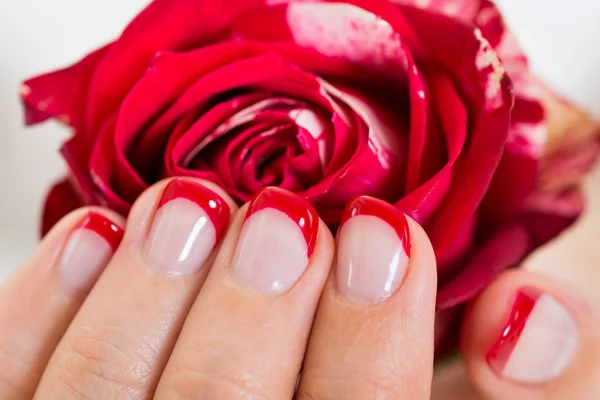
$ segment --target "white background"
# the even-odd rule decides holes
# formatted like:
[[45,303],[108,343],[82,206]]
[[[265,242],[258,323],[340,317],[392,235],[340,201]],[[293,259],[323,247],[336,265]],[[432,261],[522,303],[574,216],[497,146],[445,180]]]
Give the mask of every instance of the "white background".
[[[0,264],[0,281],[34,250],[37,240],[39,214],[44,193],[51,181],[60,176],[64,166],[57,152],[59,145],[68,136],[66,131],[52,123],[28,129],[22,125],[21,110],[17,95],[20,82],[27,77],[70,64],[86,53],[117,36],[129,20],[146,4],[146,0],[0,0],[0,128]],[[509,21],[531,59],[536,72],[554,87],[584,107],[600,116],[600,24],[600,2],[592,0],[498,0]],[[589,186],[591,208],[582,223],[531,259],[530,266],[558,275],[600,302],[600,295],[594,287],[600,280],[600,250],[594,240],[597,236],[596,227],[600,221],[600,173],[596,173]]]

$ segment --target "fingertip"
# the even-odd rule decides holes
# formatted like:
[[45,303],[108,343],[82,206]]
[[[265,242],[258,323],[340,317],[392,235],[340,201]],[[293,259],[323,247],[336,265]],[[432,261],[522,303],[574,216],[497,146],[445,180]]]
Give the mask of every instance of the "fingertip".
[[559,283],[548,277],[524,270],[515,270],[504,273],[475,300],[469,306],[464,317],[461,338],[461,351],[468,371],[475,385],[491,399],[518,398],[541,398],[545,399],[564,398],[589,398],[598,388],[593,386],[600,376],[599,327],[597,315],[587,302]]
[[[186,178],[178,177],[163,180],[147,188],[136,200],[133,204],[128,217],[127,229],[125,234],[124,241],[136,245],[141,245],[143,239],[149,232],[155,215],[160,206],[166,191],[179,182],[182,186],[187,184],[190,186],[197,185],[201,188],[205,188],[214,193],[213,197],[219,198],[229,209],[230,216],[234,215],[238,209],[238,205],[225,190],[218,185],[210,181],[200,179],[185,177]],[[217,229],[219,224],[220,225],[225,229],[231,220],[231,216],[222,224],[215,223]],[[185,197],[185,193],[177,193],[173,195],[180,197]],[[200,207],[204,209],[208,209],[208,207]],[[207,198],[212,196],[203,196]]]
[[[37,250],[22,267],[26,268],[40,264],[35,260],[41,259],[45,260],[45,264],[56,259],[60,254],[70,235],[81,225],[86,223],[86,221],[91,219],[97,221],[103,219],[107,225],[113,225],[114,234],[108,236],[111,232],[105,230],[106,239],[114,250],[120,243],[122,237],[122,233],[126,225],[126,221],[124,217],[112,210],[106,208],[95,206],[89,206],[80,208],[71,212],[58,221],[43,238]],[[92,225],[95,222],[91,221]],[[103,228],[99,226],[96,228]]]
[[321,300],[311,335],[308,352],[305,358],[299,390],[299,398],[372,398],[376,397],[405,398],[429,398],[433,360],[433,348],[436,278],[435,258],[428,236],[417,223],[407,218],[393,205],[374,198],[364,196],[356,199],[347,206],[336,240],[336,257],[331,275]]

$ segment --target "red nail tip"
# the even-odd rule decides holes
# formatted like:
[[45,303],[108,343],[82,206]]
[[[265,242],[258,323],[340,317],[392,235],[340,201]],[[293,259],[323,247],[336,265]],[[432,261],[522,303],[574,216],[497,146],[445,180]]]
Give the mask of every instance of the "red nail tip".
[[246,216],[246,220],[253,214],[261,210],[268,208],[274,208],[286,214],[300,227],[307,244],[307,254],[309,258],[312,254],[315,247],[319,224],[319,217],[316,211],[310,203],[304,199],[292,193],[282,189],[274,187],[266,187],[256,194],[250,203]]
[[102,214],[91,211],[81,221],[75,229],[87,229],[95,232],[104,238],[110,245],[114,253],[119,245],[123,237],[124,233],[123,229]]
[[346,208],[342,217],[340,228],[352,217],[360,215],[365,215],[374,216],[381,219],[389,224],[396,232],[403,244],[406,253],[410,258],[410,231],[406,217],[401,211],[394,206],[384,201],[367,196],[360,196],[351,201]]
[[496,373],[501,374],[526,324],[528,318],[541,294],[538,290],[531,288],[522,288],[517,293],[514,304],[507,321],[502,330],[498,338],[490,348],[486,356],[486,361]]
[[215,228],[217,241],[219,241],[225,232],[230,220],[230,208],[226,201],[218,194],[206,187],[193,181],[182,179],[173,179],[165,188],[159,201],[157,209],[169,202],[176,199],[181,198],[188,200],[198,205],[209,217]]

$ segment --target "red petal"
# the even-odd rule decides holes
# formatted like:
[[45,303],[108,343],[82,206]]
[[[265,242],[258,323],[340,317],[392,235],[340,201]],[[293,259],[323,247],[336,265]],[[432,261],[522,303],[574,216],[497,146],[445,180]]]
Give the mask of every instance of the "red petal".
[[508,134],[510,110],[512,106],[512,95],[510,91],[510,83],[504,74],[495,56],[485,41],[471,28],[447,17],[408,7],[399,6],[405,15],[414,33],[420,43],[415,44],[417,48],[427,43],[426,50],[420,54],[421,61],[427,64],[434,63],[438,68],[444,67],[461,93],[469,111],[470,125],[468,136],[469,146],[462,154],[460,168],[456,169],[452,187],[435,217],[435,222],[427,229],[438,255],[446,251],[454,238],[477,209],[489,186],[492,177],[500,160]]
[[42,220],[41,233],[42,237],[46,235],[51,228],[61,219],[69,213],[83,205],[68,179],[65,179],[55,184],[50,190],[46,198],[44,208]]
[[493,281],[499,273],[508,268],[517,266],[536,248],[548,242],[575,222],[580,215],[584,207],[584,197],[578,188],[562,193],[549,194],[532,199],[523,213],[512,223],[499,230],[481,246],[474,251],[471,260],[463,270],[451,281],[446,285],[441,287],[438,292],[437,305],[438,309],[446,309],[469,300],[473,298]]
[[390,0],[394,3],[414,6],[447,15],[456,18],[470,22],[474,20],[477,14],[480,4],[483,0]]
[[28,125],[39,123],[51,118],[56,118],[65,123],[78,129],[84,127],[88,88],[99,61],[103,58],[110,48],[108,45],[94,52],[72,66],[27,80],[21,88],[21,95],[25,108],[25,118]]
[[156,53],[160,51],[179,51],[197,48],[213,42],[232,21],[252,8],[263,4],[265,0],[213,0],[209,1],[187,0],[155,0],[129,25],[99,65],[91,84],[89,105],[87,111],[90,132],[97,132],[108,116],[116,112],[126,95],[144,73]]
[[500,272],[509,267],[518,265],[531,249],[531,241],[525,226],[521,224],[515,224],[500,231],[475,252],[471,260],[452,281],[438,290],[437,305],[438,309],[446,309],[467,301],[474,297],[484,288],[491,283]]
[[[468,114],[463,103],[451,81],[447,77],[440,74],[432,73],[428,78],[428,85],[430,89],[432,106],[429,113],[440,119],[445,143],[433,143],[440,149],[447,148],[447,162],[441,170],[415,190],[407,195],[395,205],[421,223],[426,223],[442,202],[447,194],[453,179],[455,164],[463,151],[467,137]],[[428,136],[440,134],[432,130],[440,128],[434,124],[431,116],[428,126]],[[424,157],[424,163],[437,163],[436,156]],[[428,166],[420,168],[426,170]]]
[[[194,110],[203,110],[209,100],[215,96],[231,90],[250,86],[277,93],[284,93],[289,96],[308,99],[314,103],[327,107],[328,103],[319,93],[320,86],[313,75],[299,69],[277,54],[263,51],[265,47],[255,43],[229,42],[186,53],[162,53],[156,58],[152,67],[129,94],[121,110],[115,133],[115,143],[117,147],[117,162],[124,165],[127,161],[124,155],[131,155],[133,165],[148,164],[148,159],[140,161],[141,158],[164,153],[174,124],[187,113]],[[128,190],[136,191],[144,189],[145,184],[139,173],[131,169],[122,168],[120,173],[125,174],[116,178],[118,182],[128,182],[129,188],[120,188],[118,193]],[[182,160],[194,147],[184,149],[178,148],[179,153],[175,157]],[[140,130],[147,124],[151,124],[141,134]]]

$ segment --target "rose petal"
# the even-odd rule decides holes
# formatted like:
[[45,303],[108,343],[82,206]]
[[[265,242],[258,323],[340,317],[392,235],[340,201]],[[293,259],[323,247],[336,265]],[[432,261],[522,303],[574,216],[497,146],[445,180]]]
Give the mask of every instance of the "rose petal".
[[531,243],[529,235],[525,227],[521,224],[514,224],[499,231],[475,252],[470,262],[449,283],[438,290],[437,305],[438,309],[446,309],[462,303],[474,297],[494,279],[502,271],[511,266],[517,266],[530,249]]
[[136,187],[128,180],[129,174],[127,173],[130,168],[129,164],[119,161],[115,150],[114,133],[116,122],[116,116],[107,120],[99,133],[90,158],[89,165],[89,173],[92,178],[95,187],[101,194],[98,199],[100,205],[111,208],[124,215],[127,215],[133,203],[142,192],[143,190],[136,191]]
[[107,45],[92,53],[72,66],[27,80],[21,87],[21,97],[25,107],[25,120],[28,125],[39,123],[51,118],[55,118],[75,128],[81,135],[85,126],[85,110],[87,99],[89,83],[93,76],[98,64],[110,49],[111,45]]
[[340,102],[345,104],[362,119],[355,127],[354,132],[358,141],[357,146],[345,165],[306,192],[306,197],[316,206],[318,211],[325,209],[329,210],[324,222],[333,223],[329,218],[338,218],[346,204],[354,197],[361,195],[369,195],[391,201],[401,196],[405,174],[407,129],[405,124],[391,108],[364,94],[321,81],[321,85],[331,98],[332,103]]
[[435,217],[435,223],[427,230],[438,255],[443,253],[462,226],[476,210],[487,190],[494,172],[500,160],[507,136],[512,96],[509,82],[499,64],[498,60],[486,41],[481,37],[480,33],[445,16],[433,14],[406,6],[398,6],[404,14],[411,28],[422,43],[428,43],[428,52],[420,54],[426,64],[435,60],[436,65],[445,67],[448,73],[455,81],[468,108],[471,121],[469,135],[469,147],[462,157],[462,163],[455,176],[452,187]]
[[84,205],[83,204],[68,179],[65,179],[55,184],[50,190],[46,198],[44,208],[42,220],[41,233],[42,237],[61,219],[72,211]]
[[[434,115],[440,119],[445,143],[433,143],[437,149],[448,148],[447,162],[440,171],[415,190],[396,203],[398,207],[422,224],[426,223],[442,202],[447,194],[453,179],[455,165],[464,148],[467,137],[467,130],[468,116],[464,105],[452,82],[444,75],[432,73],[428,80],[431,91],[431,100],[434,104],[428,115]],[[428,136],[434,135],[435,127],[430,119],[429,123]],[[426,157],[427,162],[435,163],[435,157]]]
[[[118,154],[130,154],[131,149],[135,149],[139,157],[163,153],[170,136],[170,129],[180,117],[191,109],[197,109],[215,96],[232,89],[238,89],[250,85],[256,87],[260,85],[272,91],[312,99],[315,103],[319,103],[318,84],[312,75],[291,67],[290,63],[274,53],[268,53],[268,49],[259,44],[235,42],[229,42],[187,53],[162,53],[156,57],[152,66],[129,94],[121,110],[115,136]],[[143,181],[135,171],[131,171],[132,179],[138,189],[144,186]],[[142,134],[139,130],[151,123]],[[153,121],[153,117],[157,112],[161,116]],[[326,102],[321,100],[322,105],[327,106]],[[134,157],[132,164],[137,165]],[[287,78],[294,75],[294,79]]]
[[123,99],[144,73],[154,55],[159,51],[179,51],[196,48],[209,43],[226,28],[232,21],[252,8],[263,4],[263,0],[218,0],[208,1],[186,0],[155,0],[132,21],[98,66],[90,86],[90,100],[87,107],[88,127],[89,132],[97,132],[106,119],[118,109]]
[[85,205],[97,205],[102,203],[103,196],[94,183],[89,173],[89,160],[92,144],[87,143],[83,135],[76,135],[64,143],[60,150],[61,154],[65,160],[70,171],[71,179],[71,183]]
[[500,272],[508,268],[517,266],[536,248],[554,238],[567,227],[573,224],[581,214],[584,206],[584,197],[579,189],[576,188],[567,192],[550,194],[544,197],[538,196],[530,201],[526,209],[514,222],[499,230],[474,252],[471,261],[449,283],[438,290],[437,305],[438,309],[446,309],[467,301],[473,298],[493,281]]
[[437,12],[442,13],[455,18],[459,18],[468,21],[472,21],[476,16],[482,0],[391,0],[393,3],[409,5]]
[[312,49],[331,60],[341,59],[368,69],[374,70],[385,76],[388,85],[394,82],[404,82],[409,64],[408,56],[409,52],[389,23],[365,9],[353,5],[351,1],[346,3],[332,2],[301,2],[295,1],[285,4],[281,4],[255,9],[235,21],[232,30],[237,38],[265,41],[285,41],[292,42],[302,47]]

